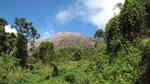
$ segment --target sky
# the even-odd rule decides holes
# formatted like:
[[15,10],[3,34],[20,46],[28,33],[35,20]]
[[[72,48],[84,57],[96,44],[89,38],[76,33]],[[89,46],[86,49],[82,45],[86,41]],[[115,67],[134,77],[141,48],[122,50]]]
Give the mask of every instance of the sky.
[[27,19],[29,21],[33,22],[33,24],[41,35],[41,38],[46,38],[55,34],[59,32],[78,32],[84,35],[92,37],[96,30],[100,28],[104,30],[105,30],[106,23],[110,20],[109,19],[113,17],[114,15],[119,14],[119,10],[118,8],[114,9],[117,3],[124,3],[124,0],[0,0],[0,17],[2,17],[6,19],[9,23],[10,24],[4,28],[8,31],[6,32],[17,32],[13,29],[11,29],[9,25],[12,25],[16,17],[23,17]]

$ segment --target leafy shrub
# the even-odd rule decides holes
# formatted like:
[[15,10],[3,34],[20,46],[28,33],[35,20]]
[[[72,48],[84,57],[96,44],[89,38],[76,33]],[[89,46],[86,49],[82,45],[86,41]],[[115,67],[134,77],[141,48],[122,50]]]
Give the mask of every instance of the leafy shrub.
[[[104,49],[105,49],[106,45],[106,42],[104,41],[96,40],[94,41],[95,43],[95,48],[96,50],[100,50],[100,51]],[[91,50],[93,50],[92,48]]]
[[64,80],[71,83],[75,82],[75,75],[71,73],[68,73],[70,74],[65,75],[64,79],[66,79]]
[[100,40],[98,39],[104,38],[104,31],[101,29],[99,29],[95,32],[94,37],[94,38]]
[[121,32],[123,36],[123,38],[127,39],[126,40],[135,42],[138,39],[145,34],[145,29],[146,27],[144,25],[144,21],[145,23],[144,18],[146,13],[145,13],[143,4],[139,2],[141,1],[138,0],[126,0],[124,5],[121,11],[119,19],[119,25]]
[[43,62],[43,63],[47,64],[50,63],[53,59],[54,52],[54,48],[53,43],[49,42],[44,42],[40,44],[38,48],[39,51],[38,54],[37,58],[41,59]]
[[139,46],[139,47],[141,51],[141,54],[143,58],[142,59],[142,64],[144,64],[150,66],[150,60],[149,62],[150,58],[150,39],[148,38],[143,39],[140,43]]
[[53,60],[55,63],[60,64],[65,62],[69,60],[69,54],[67,50],[63,48],[59,49],[55,49],[55,55],[53,56],[55,56]]
[[21,59],[20,60],[19,64],[23,67],[27,66],[26,65],[28,55],[27,52],[27,40],[25,36],[21,35],[21,33],[18,33],[16,45],[15,56],[17,59]]
[[12,82],[12,78],[8,75],[14,70],[15,70],[15,65],[17,65],[17,60],[10,54],[4,54],[0,56],[0,84],[9,84]]
[[119,16],[116,16],[111,19],[110,20],[108,24],[107,22],[106,31],[106,37],[107,51],[109,53],[115,53],[121,50],[123,42],[122,44],[122,35],[120,31],[119,24]]
[[71,55],[71,60],[76,61],[77,61],[81,59],[81,49],[74,49]]
[[29,84],[29,81],[25,79],[19,78],[15,80],[17,81],[14,82],[14,84]]
[[60,72],[57,66],[53,63],[51,63],[51,64],[53,68],[52,74],[53,78],[54,76],[58,76],[60,73]]

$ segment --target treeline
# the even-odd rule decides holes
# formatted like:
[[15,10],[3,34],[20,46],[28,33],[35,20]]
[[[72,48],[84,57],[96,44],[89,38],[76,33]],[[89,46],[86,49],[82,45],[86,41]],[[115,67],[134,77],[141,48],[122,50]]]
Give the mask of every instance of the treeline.
[[9,24],[8,23],[5,19],[1,18],[0,19],[0,55],[3,56],[5,54],[11,54],[16,58],[20,60],[20,63],[19,61],[20,66],[24,67],[26,65],[27,55],[27,49],[28,43],[32,43],[30,44],[32,45],[36,38],[37,39],[39,38],[39,34],[38,34],[36,29],[33,27],[32,22],[25,21],[27,20],[24,18],[16,18],[13,25],[11,27],[16,29],[17,30],[17,34],[16,35],[13,33],[9,33],[5,32],[5,26]]

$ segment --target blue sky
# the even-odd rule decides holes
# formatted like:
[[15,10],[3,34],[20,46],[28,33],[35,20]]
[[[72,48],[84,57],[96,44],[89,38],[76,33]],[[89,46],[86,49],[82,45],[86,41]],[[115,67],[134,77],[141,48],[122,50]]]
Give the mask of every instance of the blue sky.
[[17,17],[23,17],[32,22],[37,29],[39,33],[40,33],[42,38],[45,38],[49,36],[53,35],[58,32],[79,32],[82,34],[92,37],[94,33],[98,28],[102,28],[103,29],[105,28],[105,24],[107,23],[109,19],[115,15],[114,13],[118,13],[118,10],[115,10],[114,12],[113,8],[115,7],[116,3],[122,2],[123,4],[124,0],[0,0],[0,17],[2,17],[9,21],[9,24],[13,24],[14,19]]

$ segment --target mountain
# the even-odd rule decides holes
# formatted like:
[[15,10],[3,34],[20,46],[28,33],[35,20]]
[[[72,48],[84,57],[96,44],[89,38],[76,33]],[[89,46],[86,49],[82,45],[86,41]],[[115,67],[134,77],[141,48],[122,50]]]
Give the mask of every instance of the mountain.
[[93,38],[90,38],[79,33],[73,32],[60,32],[56,34],[55,35],[45,39],[41,39],[35,42],[36,47],[37,46],[40,45],[41,42],[44,42],[49,41],[53,43],[55,48],[70,47],[78,47],[82,48],[83,47],[88,47],[93,48],[95,43],[92,39]]

